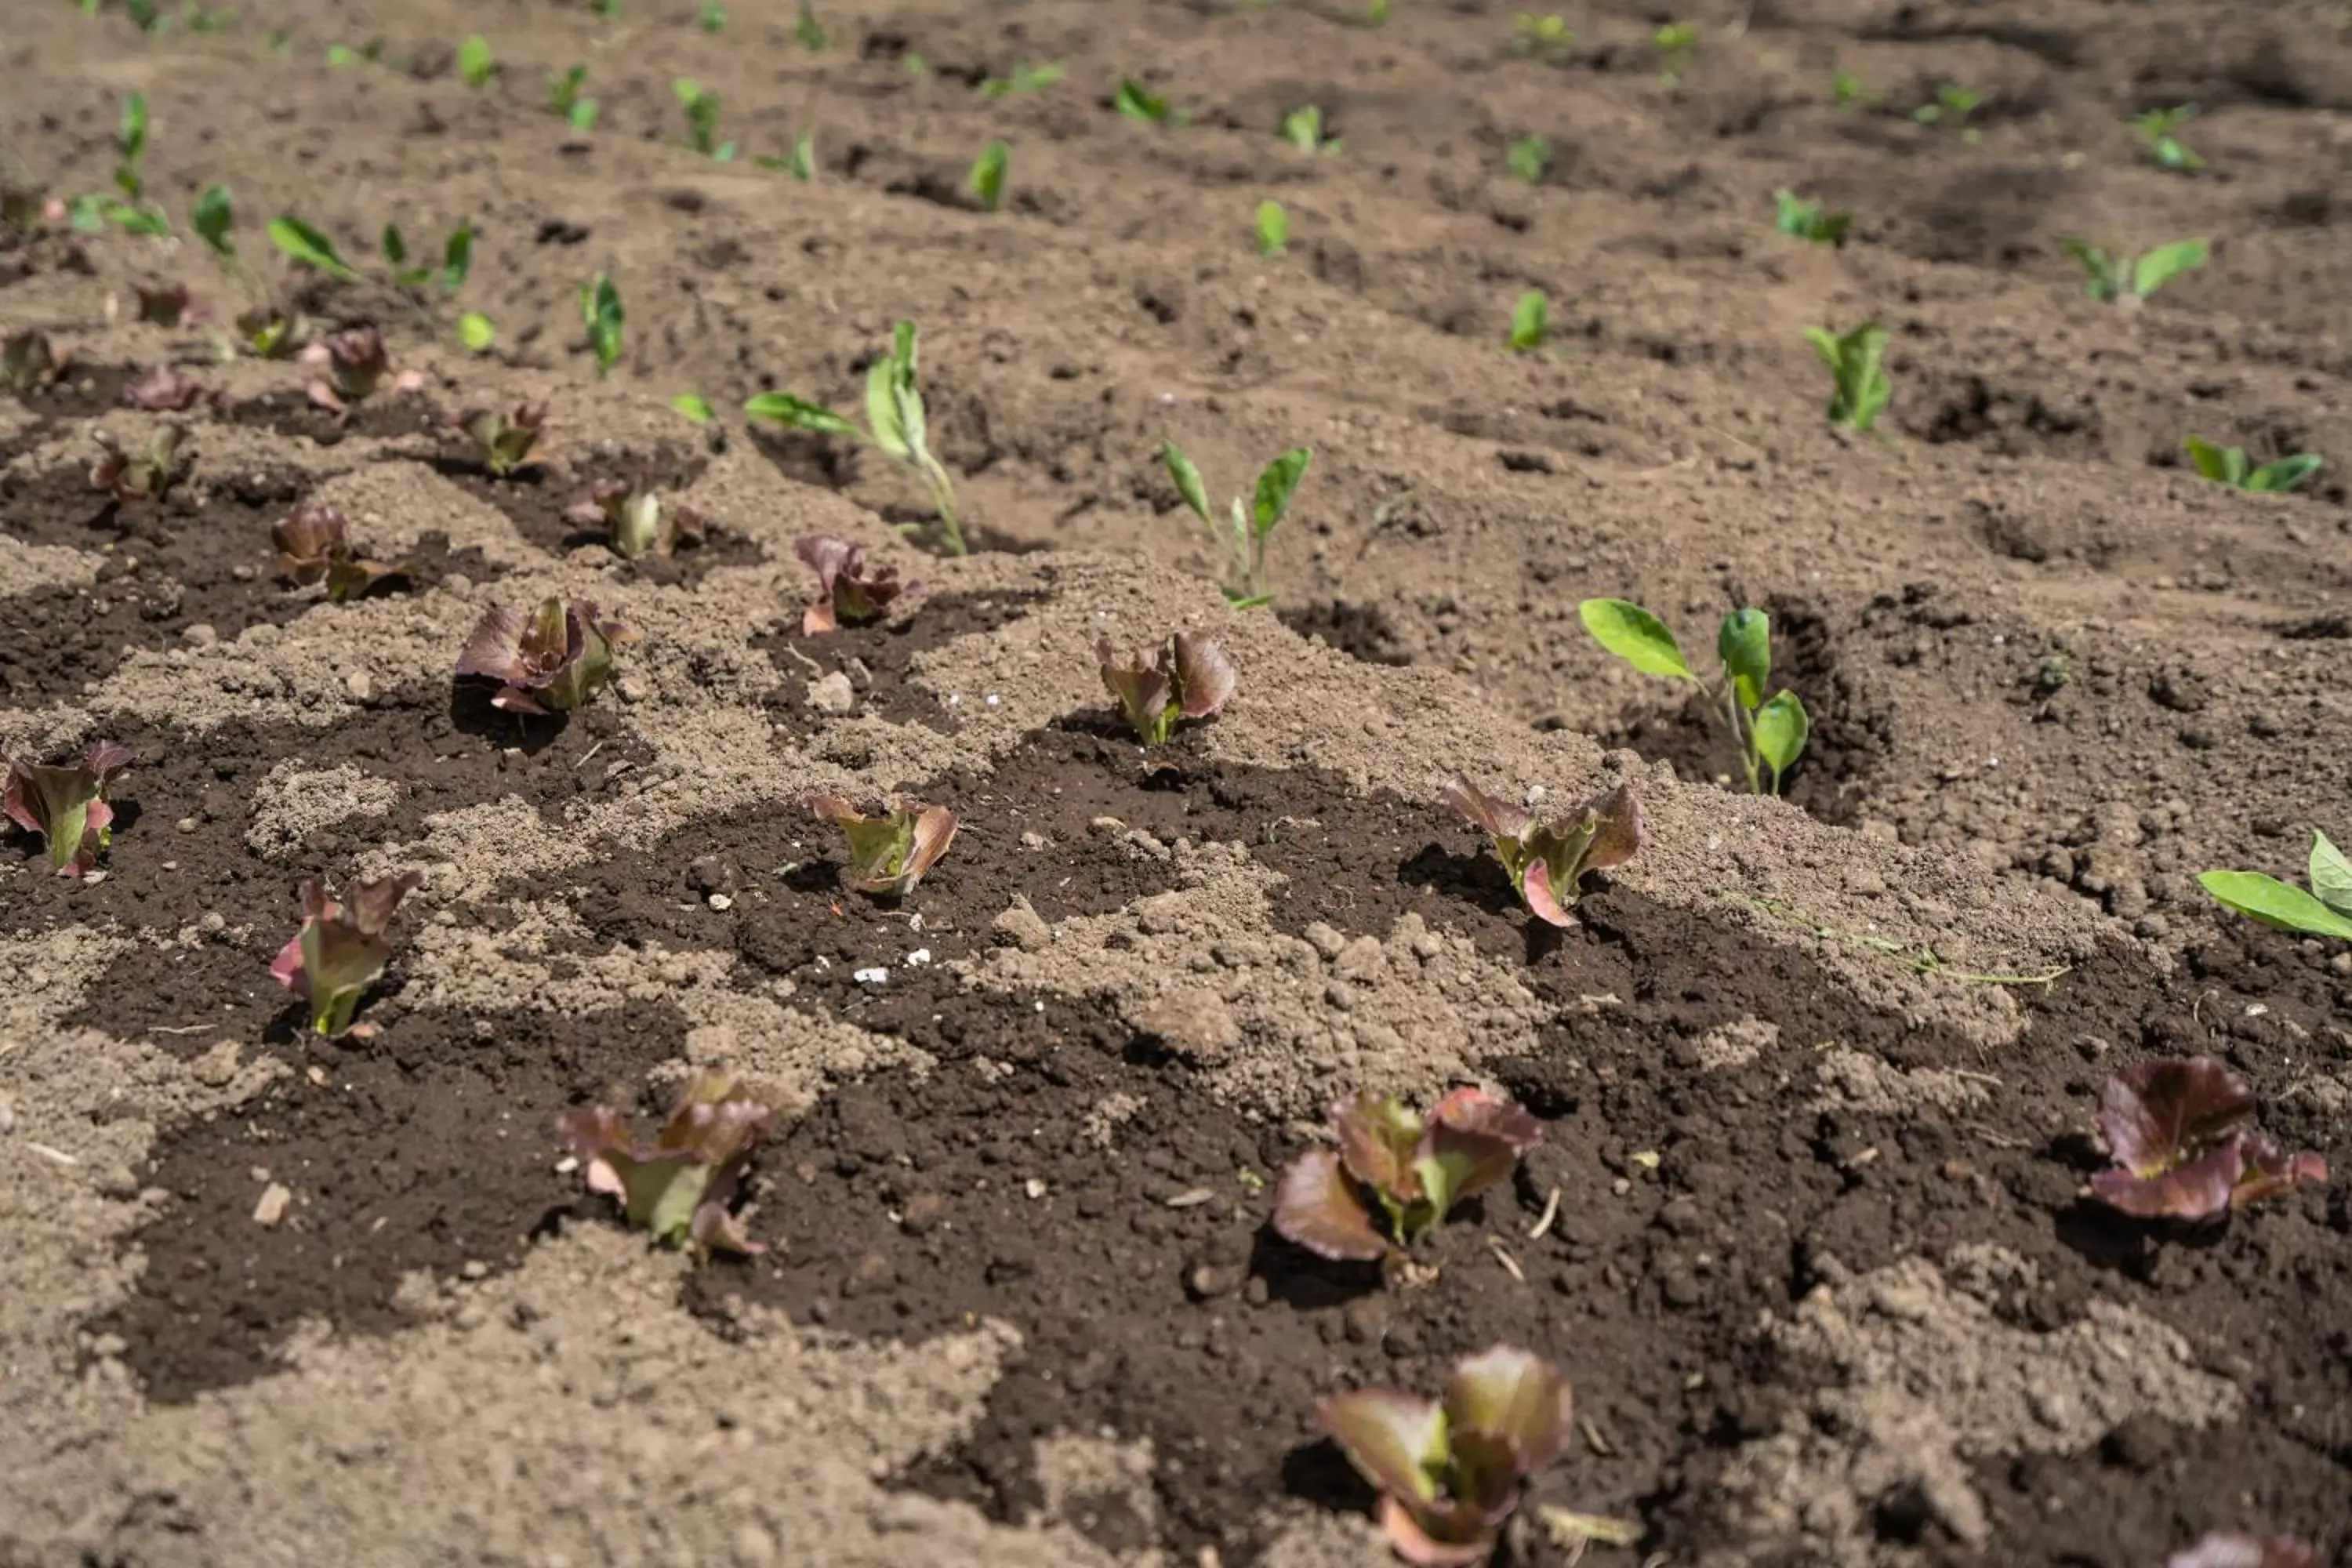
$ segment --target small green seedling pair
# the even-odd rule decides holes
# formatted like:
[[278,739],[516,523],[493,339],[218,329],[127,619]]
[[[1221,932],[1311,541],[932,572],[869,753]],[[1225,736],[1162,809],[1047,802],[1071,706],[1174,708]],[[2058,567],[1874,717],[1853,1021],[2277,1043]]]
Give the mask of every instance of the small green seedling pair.
[[1202,476],[1193,461],[1171,440],[1163,442],[1162,460],[1185,505],[1208,527],[1226,553],[1226,580],[1220,585],[1226,599],[1235,608],[1256,608],[1271,604],[1274,595],[1265,569],[1265,550],[1271,535],[1286,513],[1313,457],[1309,447],[1290,448],[1265,465],[1258,478],[1252,500],[1246,504],[1237,496],[1233,500],[1229,520],[1221,524],[1210,507]]
[[1800,698],[1788,689],[1765,697],[1770,671],[1769,617],[1760,609],[1740,608],[1723,617],[1717,648],[1725,674],[1720,689],[1712,690],[1696,675],[1670,630],[1652,613],[1624,599],[1596,598],[1581,601],[1578,610],[1583,625],[1601,646],[1642,673],[1683,681],[1707,700],[1710,710],[1726,723],[1739,748],[1748,792],[1779,794],[1785,773],[1801,756],[1810,735],[1810,721]]
[[1826,411],[1830,422],[1861,432],[1870,431],[1891,400],[1891,381],[1881,363],[1889,337],[1884,326],[1870,320],[1841,336],[1822,328],[1807,328],[1805,336],[1832,374],[1834,387]]
[[564,119],[572,130],[584,133],[593,129],[599,114],[598,101],[584,91],[588,68],[584,63],[575,63],[560,76],[551,76],[547,82],[546,103],[550,111]]
[[2156,164],[2168,172],[2192,174],[2205,168],[2205,160],[2186,145],[2176,133],[2180,127],[2198,115],[2198,107],[2192,103],[2168,109],[2152,110],[2133,117],[2127,122],[2140,137]]
[[1934,100],[1914,109],[1911,118],[1919,124],[1947,128],[1965,144],[1974,145],[1981,142],[1981,131],[1968,121],[1985,100],[1984,93],[1948,81],[1937,88]]
[[868,431],[829,408],[782,392],[753,396],[745,405],[746,416],[814,434],[842,437],[872,445],[908,469],[925,489],[937,518],[940,543],[948,553],[961,557],[969,552],[960,526],[951,479],[946,468],[928,448],[925,403],[916,383],[918,362],[918,328],[912,321],[898,321],[890,351],[874,360],[867,372],[866,400]]
[[1339,138],[1326,138],[1323,112],[1318,105],[1309,104],[1293,110],[1285,116],[1280,128],[1280,138],[1288,145],[1309,153],[1339,153],[1342,149]]
[[2200,873],[2200,883],[2224,907],[2268,925],[2312,936],[2352,941],[2352,863],[2323,833],[2315,831],[2307,866],[2309,891],[2261,872],[2216,870]]
[[2318,455],[2305,453],[2283,458],[2254,467],[2242,447],[2221,447],[2192,435],[2184,440],[2184,449],[2199,474],[2207,479],[2252,493],[2284,493],[2301,487],[2324,467],[2324,461]]
[[2209,243],[2204,237],[2182,239],[2159,246],[2140,256],[2111,255],[2080,237],[2066,237],[2060,239],[2063,249],[2083,268],[2086,275],[2085,293],[2094,300],[2132,305],[2146,300],[2172,279],[2204,266],[2210,256]]
[[698,153],[719,162],[732,161],[738,153],[737,143],[732,140],[720,141],[719,132],[722,100],[693,79],[682,78],[673,80],[673,91],[688,123],[688,144]]
[[1804,200],[1784,187],[1775,193],[1777,210],[1775,224],[1778,233],[1815,244],[1834,247],[1843,246],[1853,217],[1849,210],[1827,210],[1822,202]]

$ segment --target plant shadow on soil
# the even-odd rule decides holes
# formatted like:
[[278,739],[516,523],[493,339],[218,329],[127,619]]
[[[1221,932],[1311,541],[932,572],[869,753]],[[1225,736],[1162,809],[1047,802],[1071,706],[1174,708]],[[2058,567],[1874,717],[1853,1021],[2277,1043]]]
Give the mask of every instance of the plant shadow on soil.
[[[1348,796],[1336,779],[1221,764],[1180,742],[1159,768],[1091,717],[1035,732],[992,771],[926,782],[967,824],[948,858],[902,909],[836,892],[827,837],[789,811],[704,821],[582,870],[571,895],[598,952],[618,944],[736,953],[733,979],[920,1047],[942,1065],[838,1086],[759,1157],[749,1226],[773,1251],[696,1272],[686,1303],[724,1334],[752,1302],[837,1332],[920,1340],[996,1316],[1024,1340],[971,1437],[898,1481],[1015,1519],[1039,1509],[1038,1442],[1105,1430],[1151,1444],[1151,1496],[1086,1500],[1085,1526],[1113,1550],[1150,1542],[1252,1562],[1271,1527],[1233,1500],[1285,1494],[1351,1510],[1365,1499],[1311,1423],[1317,1398],[1359,1383],[1433,1389],[1452,1359],[1502,1340],[1557,1358],[1595,1436],[1538,1492],[1568,1506],[1643,1515],[1656,1549],[1705,1540],[1709,1478],[1737,1443],[1774,1430],[1823,1375],[1758,1343],[1759,1313],[1787,1314],[1832,1255],[1854,1270],[1968,1242],[1996,1242],[2032,1260],[2045,1289],[2003,1312],[2032,1331],[2074,1321],[2094,1296],[2160,1297],[2158,1314],[2211,1325],[2208,1354],[2234,1358],[2260,1406],[2229,1443],[2157,1424],[2076,1457],[1980,1463],[1979,1481],[2006,1517],[2161,1470],[2188,1511],[2221,1516],[2257,1490],[2281,1527],[2326,1519],[2347,1479],[2325,1428],[2352,1388],[2326,1324],[2352,1299],[2341,1202],[2304,1195],[2185,1249],[2073,1208],[2079,1147],[1939,1118],[1871,1112],[1824,1100],[1810,1066],[1832,1044],[1903,1069],[1987,1067],[1970,1043],[1865,1009],[1801,950],[1604,885],[1584,900],[1580,928],[1535,941],[1479,841],[1429,804]],[[1489,1067],[1548,1126],[1514,1181],[1458,1215],[1426,1247],[1439,1282],[1408,1290],[1308,1258],[1267,1234],[1265,1184],[1305,1145],[1297,1131],[1236,1115],[1100,998],[988,996],[947,966],[978,950],[1017,896],[1049,921],[1118,910],[1177,884],[1175,866],[1135,838],[1235,842],[1287,879],[1271,896],[1276,927],[1385,937],[1409,913],[1510,966],[1557,1014],[1538,1052]],[[611,1219],[553,1171],[555,1112],[676,1049],[675,1020],[567,1026],[520,1014],[479,1027],[374,1006],[381,1037],[330,1054],[326,1086],[296,1077],[249,1111],[165,1133],[156,1182],[185,1193],[140,1235],[151,1266],[114,1333],[159,1398],[258,1373],[305,1319],[361,1331],[403,1321],[388,1298],[402,1268],[506,1267],[520,1237],[581,1213]],[[1996,1066],[2021,1104],[2013,1131],[2084,1121],[2104,1053],[2206,1047],[2178,987],[2113,954],[2035,998],[2032,1032]],[[2265,995],[2305,1028],[2342,1000],[2321,968],[2276,959],[2257,938],[2198,967],[2192,994]],[[372,1164],[326,1164],[343,1080],[370,1097],[367,1128],[437,1119],[430,1148],[366,1144]],[[326,1196],[298,1191],[299,1226],[257,1226],[253,1168],[295,1169],[273,1144],[334,1173]],[[253,1280],[233,1313],[198,1324],[190,1279]],[[1778,1037],[1745,1063],[1709,1049],[1723,1030],[1763,1021]],[[2324,1149],[2330,1130],[2314,1106],[2272,1112],[2279,1133]],[[381,1244],[352,1233],[377,1191],[406,1193]],[[2288,1051],[2276,1018],[2231,1040],[2232,1054]],[[1938,1562],[1971,1560],[1929,1525],[1921,1540]],[[346,1250],[341,1270],[315,1267],[327,1234]],[[1889,1508],[1882,1528],[1916,1535],[1918,1521]]]

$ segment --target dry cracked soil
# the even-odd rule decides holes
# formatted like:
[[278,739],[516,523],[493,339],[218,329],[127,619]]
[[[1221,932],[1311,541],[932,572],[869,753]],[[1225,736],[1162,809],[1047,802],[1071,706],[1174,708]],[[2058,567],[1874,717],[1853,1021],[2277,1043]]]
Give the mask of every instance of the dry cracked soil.
[[[136,184],[167,235],[16,216],[0,233],[0,326],[71,354],[61,374],[0,395],[0,754],[54,760],[96,739],[131,748],[102,876],[54,879],[31,835],[0,839],[0,1558],[8,1568],[698,1565],[1349,1568],[1389,1558],[1315,1401],[1364,1384],[1430,1390],[1459,1355],[1507,1342],[1553,1358],[1575,1385],[1577,1431],[1497,1548],[1519,1568],[2155,1568],[2210,1529],[2291,1532],[2352,1562],[2352,957],[2221,913],[2194,879],[2215,866],[2295,874],[2314,827],[2343,832],[2352,565],[2352,20],[2340,5],[1989,0],[1589,0],[1544,21],[1496,0],[1080,0],[160,5],[8,0],[0,31],[0,182],[64,199],[116,191],[125,101],[149,115]],[[1520,1169],[1437,1232],[1409,1286],[1300,1253],[1268,1229],[1268,1184],[1357,1085],[1424,1100],[1462,1083],[1510,1091],[1544,1127]],[[2217,1055],[2254,1083],[2271,1132],[2334,1161],[2339,1179],[2200,1227],[2132,1222],[2085,1201],[2098,1083],[2124,1062]],[[654,1113],[694,1068],[730,1069],[780,1108],[742,1194],[758,1256],[706,1262],[648,1245],[565,1159],[558,1114],[596,1101]],[[1742,795],[1706,710],[1611,660],[1577,621],[1588,595],[1638,598],[1697,646],[1727,608],[1765,606],[1813,739],[1781,802]],[[1457,770],[1507,794],[1638,790],[1649,841],[1557,931],[1530,923],[1484,843],[1437,803]],[[522,721],[452,683],[457,651],[487,606],[583,597],[644,631],[597,701],[562,721]],[[305,879],[422,870],[359,1035],[321,1040],[268,972]],[[782,390],[849,409],[897,320],[919,321],[929,432],[977,550],[924,551],[922,493],[875,448],[745,425],[746,398]],[[1272,549],[1273,609],[1235,611],[1158,454],[1174,438],[1223,500],[1286,447],[1315,457]],[[1093,647],[1209,634],[1241,669],[1234,701],[1147,759],[1108,713]],[[373,322],[424,385],[333,417],[305,404],[306,365],[238,353],[234,318],[265,298],[324,329]],[[940,801],[964,823],[949,857],[900,903],[848,894],[811,793]],[[88,482],[100,429],[137,448],[163,423],[123,391],[159,364],[195,382],[182,475],[160,501],[114,501]],[[278,581],[269,524],[320,502],[405,577],[346,604]],[[835,532],[918,583],[880,624],[809,637],[798,538]],[[641,477],[706,521],[699,547],[624,563],[565,514],[596,481]],[[1884,321],[1894,401],[1874,434],[1833,429],[1805,327]],[[2195,235],[2211,259],[2134,308],[2086,299],[2064,237],[2126,253]],[[2186,436],[2327,462],[2296,494],[2242,494],[2184,464]],[[494,478],[449,428],[458,414],[546,403],[542,460]],[[472,268],[455,293],[389,279],[375,237],[396,223],[420,254],[470,224]],[[2128,118],[2189,102],[2194,173],[2160,168]],[[289,214],[335,239],[352,278],[290,266],[264,234]],[[579,303],[603,272],[626,307],[618,359],[599,375]],[[1853,213],[1839,246],[1776,232],[1780,189]],[[715,94],[725,159],[692,146],[677,82]],[[196,237],[195,199],[232,191],[234,266]],[[1511,353],[1513,306],[1546,293],[1549,340]],[[966,173],[993,138],[1011,162],[992,210]],[[140,291],[178,284],[201,313],[148,321]],[[1570,1512],[1629,1521],[1624,1545],[1579,1541]],[[1964,121],[1916,116],[1947,85],[1980,95]],[[1164,123],[1118,111],[1127,79],[1166,97]],[[1253,214],[1285,208],[1287,248],[1261,255]],[[593,126],[550,107],[574,66]],[[1280,134],[1310,104],[1336,147]]]

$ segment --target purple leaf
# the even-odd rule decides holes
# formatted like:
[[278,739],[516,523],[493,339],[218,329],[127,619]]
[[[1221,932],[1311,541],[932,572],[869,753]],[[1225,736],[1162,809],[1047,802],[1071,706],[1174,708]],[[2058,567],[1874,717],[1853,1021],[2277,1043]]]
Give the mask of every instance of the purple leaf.
[[1168,662],[1171,663],[1176,696],[1183,719],[1201,720],[1214,715],[1231,697],[1238,683],[1237,670],[1219,646],[1205,637],[1178,631],[1171,639]]
[[1388,1389],[1367,1389],[1325,1398],[1318,1410],[1321,1424],[1363,1477],[1383,1493],[1420,1508],[1439,1500],[1447,1455],[1446,1419],[1437,1403]]
[[730,1207],[751,1154],[773,1128],[774,1109],[722,1071],[706,1070],[692,1078],[650,1145],[635,1142],[619,1111],[601,1105],[562,1112],[558,1126],[583,1164],[589,1190],[619,1199],[628,1220],[649,1230],[661,1244],[688,1244],[699,1258],[716,1250],[754,1255],[765,1249],[744,1232]]
[[2310,1543],[2286,1535],[2263,1536],[2234,1532],[2210,1531],[2190,1547],[2169,1556],[2165,1568],[2321,1568],[2319,1554]]
[[2099,1089],[2099,1125],[2115,1163],[2142,1175],[2155,1175],[2189,1161],[2252,1123],[2256,1097],[2248,1082],[2214,1058],[2202,1057],[2182,1059],[2157,1059],[2132,1064],[2111,1074]]
[[843,868],[843,881],[853,889],[877,896],[902,897],[911,892],[950,847],[961,820],[946,806],[893,805],[883,816],[867,817],[838,795],[814,795],[807,802],[814,816],[840,828],[848,846],[848,863]]
[[1335,1152],[1320,1148],[1304,1152],[1285,1172],[1275,1189],[1273,1224],[1277,1234],[1307,1250],[1331,1260],[1368,1261],[1386,1258],[1394,1247],[1376,1228],[1372,1216],[1358,1196]]
[[113,782],[135,760],[130,749],[110,742],[93,742],[79,763],[58,767],[12,760],[8,767],[4,795],[5,815],[26,831],[43,836],[51,864],[58,876],[85,876],[110,844],[113,812],[105,797]]
[[412,870],[393,877],[352,882],[341,900],[331,895],[322,881],[306,879],[297,893],[306,919],[300,930],[280,951],[269,968],[274,979],[310,1004],[312,1029],[322,1037],[335,1037],[347,1032],[365,989],[383,974],[392,954],[387,931],[400,902],[424,882],[423,873]]
[[2301,1184],[2326,1184],[2330,1175],[2326,1159],[2315,1152],[2290,1152],[2263,1133],[2251,1131],[2242,1134],[2238,1141],[2243,1152],[2243,1170],[2229,1195],[2232,1208],[2286,1193]]
[[1336,1100],[1327,1112],[1342,1163],[1351,1177],[1403,1203],[1417,1200],[1421,1194],[1413,1163],[1423,1131],[1423,1121],[1395,1097],[1362,1092]]
[[893,567],[884,566],[868,574],[862,546],[831,535],[803,537],[795,542],[795,553],[820,579],[820,598],[803,612],[803,636],[825,635],[844,625],[864,625],[880,617],[893,600],[918,584],[901,584]]
[[1546,1468],[1563,1452],[1571,1428],[1572,1397],[1568,1383],[1554,1365],[1526,1351],[1508,1346],[1497,1346],[1457,1363],[1443,1400],[1458,1449],[1465,1432],[1488,1433],[1508,1440],[1517,1461],[1515,1478]]
[[587,703],[612,678],[614,647],[641,640],[641,634],[623,623],[602,619],[593,602],[549,598],[528,614],[497,605],[486,611],[467,640],[455,670],[457,677],[482,677],[502,683],[493,705],[527,715],[567,711]]
[[1540,1123],[1516,1103],[1467,1088],[1448,1095],[1430,1114],[1412,1158],[1420,1190],[1434,1208],[1439,1220],[1457,1203],[1508,1177],[1524,1153],[1540,1136]]
[[1498,841],[1519,839],[1534,821],[1532,815],[1517,805],[1486,794],[1459,773],[1446,783],[1441,799],[1471,824]]

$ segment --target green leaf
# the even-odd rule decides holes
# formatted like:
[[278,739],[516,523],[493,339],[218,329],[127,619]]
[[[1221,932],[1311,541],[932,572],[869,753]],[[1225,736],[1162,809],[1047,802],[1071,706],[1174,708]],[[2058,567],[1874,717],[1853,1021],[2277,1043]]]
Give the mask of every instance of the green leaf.
[[1591,598],[1579,603],[1579,616],[1586,629],[1602,647],[1643,674],[1699,683],[1668,627],[1650,612],[1628,601],[1612,598]]
[[1251,526],[1254,536],[1261,540],[1269,535],[1286,513],[1313,457],[1310,448],[1297,447],[1287,450],[1268,463],[1258,476],[1251,510]]
[[1289,237],[1289,223],[1286,209],[1277,202],[1269,199],[1261,202],[1256,209],[1255,226],[1260,257],[1270,258],[1283,253],[1287,247]]
[[1163,463],[1184,502],[1205,522],[1214,523],[1202,480],[1196,465],[1172,440],[1163,440],[1161,454]]
[[2321,832],[2315,831],[2307,870],[2312,890],[2323,902],[2348,918],[2352,918],[2352,862]]
[[2315,454],[2302,454],[2278,459],[2255,469],[2244,479],[2244,488],[2251,491],[2264,493],[2283,493],[2295,489],[2317,473],[2324,466],[2324,460]]
[[318,229],[291,216],[282,216],[270,221],[266,233],[275,247],[294,262],[310,267],[346,281],[356,280],[357,273],[342,259],[331,240]]
[[150,122],[147,100],[142,93],[133,91],[127,95],[123,103],[117,140],[118,153],[123,163],[134,166],[141,162],[148,145]]
[[1529,289],[1521,295],[1515,306],[1507,345],[1514,352],[1528,352],[1541,347],[1548,338],[1549,327],[1548,297],[1541,289]]
[[206,187],[197,198],[192,210],[192,223],[199,237],[218,255],[226,258],[235,257],[235,245],[229,235],[234,224],[234,205],[230,189],[224,184],[215,184]]
[[895,458],[908,459],[912,452],[897,389],[898,369],[895,356],[879,357],[868,367],[866,405],[872,441]]
[[494,58],[491,47],[486,37],[478,34],[467,37],[458,47],[457,60],[458,73],[462,80],[469,87],[478,90],[488,84],[494,71]]
[[829,37],[827,31],[819,24],[809,0],[800,0],[794,28],[795,39],[809,52],[822,51],[826,47]]
[[2209,258],[2209,242],[2201,237],[2174,241],[2158,247],[2140,257],[2133,266],[2131,289],[2135,295],[2145,299],[2178,275],[2204,266]]
[[863,440],[866,437],[855,425],[828,408],[782,393],[768,393],[751,398],[744,406],[745,416],[814,433]]
[[673,396],[670,400],[670,406],[692,422],[700,425],[714,423],[715,414],[709,401],[698,394],[684,393]]
[[1167,124],[1172,117],[1166,97],[1153,91],[1136,79],[1129,78],[1121,80],[1117,89],[1114,105],[1119,114],[1131,120],[1152,124]]
[[2077,262],[2086,273],[2085,292],[2090,298],[2102,300],[2116,300],[2122,289],[2120,276],[2122,268],[2104,249],[2079,237],[2063,236],[2060,241],[2063,251]]
[[2209,871],[2199,874],[2200,884],[2226,908],[2266,924],[2315,936],[2352,939],[2352,920],[2302,889],[2259,872]]
[[2235,486],[2243,479],[2246,458],[2241,448],[2222,448],[2191,434],[2184,439],[2184,449],[2196,471],[2209,480]]
[[969,178],[969,189],[983,208],[992,212],[998,210],[1002,201],[1009,163],[1011,148],[1005,141],[999,139],[991,142],[984,147],[975,161]]
[[1310,104],[1293,110],[1285,116],[1279,132],[1281,139],[1292,147],[1312,153],[1318,152],[1323,144],[1322,127],[1322,113],[1318,106]]
[[1783,689],[1753,712],[1753,739],[1758,755],[1771,767],[1777,794],[1779,777],[1801,757],[1810,736],[1810,721],[1801,700],[1793,691]]
[[1552,150],[1549,140],[1539,135],[1531,135],[1513,141],[1507,147],[1506,158],[1507,168],[1513,176],[1531,186],[1541,183],[1548,168]]
[[127,234],[143,237],[161,237],[170,234],[169,223],[162,213],[150,207],[134,207],[114,202],[109,205],[108,217]]
[[1741,706],[1753,712],[1762,702],[1770,670],[1769,616],[1759,608],[1740,608],[1726,616],[1719,629],[1717,654],[1732,681]]
[[718,0],[704,0],[698,14],[698,25],[704,33],[714,36],[722,32],[726,25],[727,12]]
[[461,288],[469,275],[473,255],[474,229],[469,223],[461,225],[449,235],[445,244],[439,285],[445,293],[454,293]]
[[584,133],[593,130],[597,121],[599,110],[597,100],[593,98],[583,97],[571,105],[566,116],[567,122],[571,129]]
[[478,353],[487,352],[496,342],[496,327],[490,318],[481,312],[470,310],[460,314],[457,323],[457,333],[461,342],[468,351]]
[[381,248],[386,262],[395,268],[405,266],[408,257],[408,251],[404,234],[396,224],[387,223],[382,233]]

